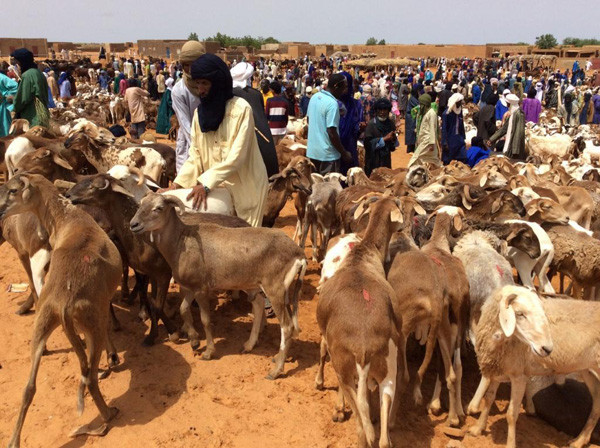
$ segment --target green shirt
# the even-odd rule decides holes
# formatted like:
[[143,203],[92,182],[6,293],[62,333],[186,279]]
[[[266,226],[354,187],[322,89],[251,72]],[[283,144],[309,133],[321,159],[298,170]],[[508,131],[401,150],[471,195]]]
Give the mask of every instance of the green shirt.
[[[45,77],[40,70],[34,68],[30,68],[22,75],[18,90],[14,100],[14,110],[17,118],[27,119],[31,126],[42,125],[48,125],[45,121],[49,115],[47,110],[48,102],[48,85]],[[46,110],[46,117],[39,116],[35,103],[36,96],[40,100],[41,104]]]

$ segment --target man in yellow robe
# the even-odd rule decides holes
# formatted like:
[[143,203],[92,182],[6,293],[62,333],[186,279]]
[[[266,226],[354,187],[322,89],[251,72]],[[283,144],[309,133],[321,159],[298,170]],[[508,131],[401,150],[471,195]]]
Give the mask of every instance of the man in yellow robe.
[[440,151],[438,117],[437,113],[433,107],[431,107],[432,100],[430,95],[424,94],[419,97],[420,108],[417,123],[417,137],[416,148],[414,153],[408,164],[409,167],[415,164],[420,164],[429,163],[439,167],[442,163],[440,157]]
[[231,195],[237,215],[255,227],[261,225],[267,196],[268,184],[267,172],[258,145],[251,106],[244,99],[233,96],[231,75],[225,63],[217,55],[205,54],[193,62],[191,70],[192,78],[200,94],[201,103],[194,114],[191,130],[189,156],[181,168],[171,188],[193,188],[188,198],[193,200],[195,209],[205,204],[207,194],[216,187],[225,187]]

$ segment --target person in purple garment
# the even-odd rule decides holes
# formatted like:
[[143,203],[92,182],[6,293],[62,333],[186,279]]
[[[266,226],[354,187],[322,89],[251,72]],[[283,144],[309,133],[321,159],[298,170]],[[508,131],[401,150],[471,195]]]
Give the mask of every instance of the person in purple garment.
[[526,122],[532,122],[538,124],[539,118],[541,111],[541,105],[540,101],[536,97],[536,91],[533,87],[527,92],[527,97],[523,101],[522,107],[524,114]]
[[593,124],[600,124],[600,92],[596,88],[595,94],[592,99],[593,105],[594,105],[594,109]]

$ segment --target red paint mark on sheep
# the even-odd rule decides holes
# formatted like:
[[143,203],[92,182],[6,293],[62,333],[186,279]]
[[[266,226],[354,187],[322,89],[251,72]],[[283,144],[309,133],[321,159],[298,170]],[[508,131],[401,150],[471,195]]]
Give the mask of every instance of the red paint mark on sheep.
[[350,248],[351,251],[354,248],[356,243],[352,242],[348,243],[348,247]]
[[503,277],[504,273],[503,269],[498,265],[496,265],[496,269],[501,277]]
[[84,262],[89,264],[90,262],[90,257],[88,255],[84,255],[83,258],[83,260]]
[[372,298],[369,293],[366,289],[363,289],[362,292],[364,300],[368,303],[366,304],[370,304],[372,300]]
[[430,257],[434,263],[435,262],[437,265],[441,266],[442,264],[441,259],[440,261],[437,257],[433,256],[430,256]]

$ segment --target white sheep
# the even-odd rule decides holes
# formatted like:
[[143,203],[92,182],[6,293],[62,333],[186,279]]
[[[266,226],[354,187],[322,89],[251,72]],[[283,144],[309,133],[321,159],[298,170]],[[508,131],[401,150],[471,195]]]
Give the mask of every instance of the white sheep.
[[577,372],[583,378],[593,398],[592,410],[584,427],[578,437],[570,443],[570,447],[581,448],[587,444],[600,416],[600,381],[598,377],[600,370],[600,326],[598,320],[600,313],[600,303],[568,299],[547,299],[542,301],[535,292],[520,286],[503,286],[484,304],[476,333],[477,342],[475,348],[482,376],[489,385],[481,405],[481,414],[476,425],[470,428],[470,434],[477,436],[485,429],[490,409],[494,401],[499,382],[507,378],[511,381],[511,397],[507,412],[508,432],[507,447],[512,448],[516,447],[516,423],[528,378],[532,376],[565,375]]
[[192,200],[188,200],[187,197],[191,192],[191,188],[184,189],[166,190],[161,194],[178,197],[183,202],[186,208],[186,211],[191,211],[203,213],[213,213],[233,216],[236,215],[231,195],[227,189],[223,187],[212,189],[207,197],[206,210],[203,205],[197,210],[193,209]]
[[9,178],[13,177],[17,163],[25,154],[35,151],[35,148],[31,141],[28,138],[19,136],[13,139],[6,150],[5,155],[5,161],[8,172]]

